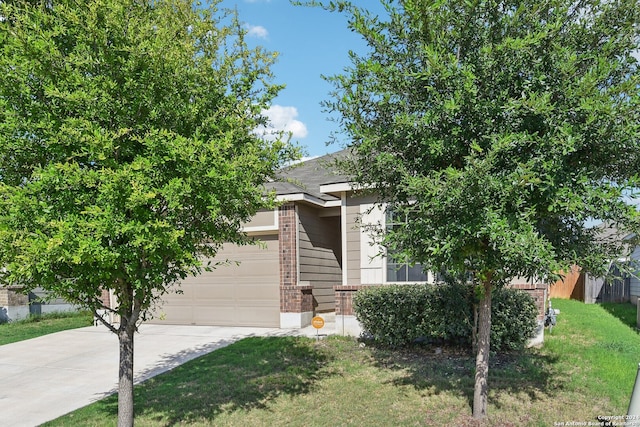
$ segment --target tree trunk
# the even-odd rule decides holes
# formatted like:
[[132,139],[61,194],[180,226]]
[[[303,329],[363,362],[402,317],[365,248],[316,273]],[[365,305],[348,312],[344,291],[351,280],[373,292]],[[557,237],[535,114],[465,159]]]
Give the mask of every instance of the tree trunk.
[[478,313],[478,323],[477,348],[473,411],[473,418],[478,419],[484,419],[487,415],[488,389],[489,356],[490,352],[491,309],[492,286],[489,278],[483,284],[483,295],[479,302]]
[[473,314],[474,320],[473,318],[472,340],[472,352],[476,354],[477,354],[478,344],[478,305],[474,303],[473,310]]
[[118,427],[133,427],[134,423],[133,377],[134,355],[134,336],[135,328],[132,328],[124,318],[122,318],[120,329],[118,330],[119,348],[120,352],[119,373],[118,402]]

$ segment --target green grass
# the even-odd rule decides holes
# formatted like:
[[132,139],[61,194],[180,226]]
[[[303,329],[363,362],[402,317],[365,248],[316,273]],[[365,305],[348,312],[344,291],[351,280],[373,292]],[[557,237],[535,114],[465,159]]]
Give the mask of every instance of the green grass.
[[622,321],[625,325],[635,329],[637,326],[637,309],[636,305],[628,303],[602,303],[601,305],[606,311],[610,313],[615,317]]
[[558,330],[554,329],[553,334],[546,340],[544,352],[561,356],[555,366],[573,374],[563,379],[563,385],[567,390],[587,393],[596,390],[595,395],[600,395],[603,402],[607,401],[611,411],[626,413],[640,358],[640,337],[635,329],[636,307],[630,304],[585,305],[576,301],[554,300],[553,306],[561,310],[558,323]]
[[25,319],[9,323],[0,324],[0,345],[2,345],[29,339],[56,332],[92,325],[93,319],[91,313],[87,312],[57,312],[40,315],[31,315]]
[[[405,350],[392,350],[365,346],[348,338],[332,337],[319,341],[303,338],[275,337],[271,338],[249,338],[194,360],[137,386],[135,392],[137,426],[325,426],[329,425],[408,426],[477,426],[470,417],[473,394],[474,357],[467,352],[447,347],[440,353],[431,347],[417,347]],[[553,306],[562,310],[552,334],[547,336],[544,347],[514,354],[491,356],[489,426],[550,426],[557,422],[596,422],[597,415],[612,416],[625,414],[640,357],[640,337],[633,329],[599,306],[559,300]],[[116,426],[117,396],[112,396],[46,424],[50,426]]]

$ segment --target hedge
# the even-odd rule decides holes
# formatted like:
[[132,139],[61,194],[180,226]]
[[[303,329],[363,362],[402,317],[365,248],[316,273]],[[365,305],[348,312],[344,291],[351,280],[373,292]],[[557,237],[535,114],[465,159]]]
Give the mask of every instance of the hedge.
[[[467,284],[440,284],[436,285],[402,285],[374,286],[360,290],[354,297],[354,308],[355,314],[365,330],[378,343],[394,347],[407,345],[420,338],[441,340],[465,346],[471,346],[473,325],[473,306],[475,297],[473,287]],[[507,288],[495,289],[492,298],[491,348],[496,351],[521,349],[534,334],[537,326],[537,309],[532,297],[523,291]]]

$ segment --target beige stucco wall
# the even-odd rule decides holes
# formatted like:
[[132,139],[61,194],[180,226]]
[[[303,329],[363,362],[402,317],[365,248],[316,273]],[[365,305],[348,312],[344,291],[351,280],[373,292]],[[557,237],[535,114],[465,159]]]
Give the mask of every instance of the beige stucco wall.
[[334,311],[335,303],[333,287],[340,284],[342,276],[341,261],[340,216],[322,217],[323,211],[304,205],[298,205],[299,261],[299,278],[301,284],[309,284],[313,286],[313,294],[316,304],[315,311]]

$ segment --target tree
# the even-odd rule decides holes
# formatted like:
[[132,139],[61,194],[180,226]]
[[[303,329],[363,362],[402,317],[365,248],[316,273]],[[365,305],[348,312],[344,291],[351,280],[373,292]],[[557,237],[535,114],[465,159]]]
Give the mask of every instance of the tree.
[[[133,343],[137,325],[148,316],[151,308],[184,277],[212,267],[201,262],[202,258],[214,256],[222,242],[249,243],[240,227],[260,209],[273,207],[274,197],[266,193],[262,184],[297,153],[283,137],[262,139],[255,130],[267,124],[262,114],[281,87],[273,84],[270,69],[276,55],[246,46],[244,32],[234,13],[217,9],[218,0],[206,8],[186,0],[74,0],[28,1],[0,1],[0,147],[0,261],[4,268],[0,274],[3,283],[22,285],[26,291],[38,286],[79,306],[92,310],[99,320],[118,336],[120,348],[118,426],[133,425]],[[100,294],[109,288],[117,298],[118,307],[104,307]],[[104,309],[120,318],[117,325],[98,315]]]
[[364,55],[351,54],[352,65],[342,74],[328,78],[336,89],[326,108],[335,113],[354,156],[343,165],[361,186],[374,189],[390,211],[407,219],[406,225],[381,234],[381,242],[393,253],[436,271],[445,270],[472,278],[478,297],[477,349],[473,417],[486,418],[491,296],[493,290],[518,277],[552,280],[575,263],[598,276],[604,272],[608,260],[617,258],[623,248],[620,242],[603,241],[589,224],[598,219],[627,230],[638,231],[638,212],[627,201],[637,190],[640,146],[640,73],[638,69],[638,49],[640,41],[640,6],[637,0],[524,0],[408,0],[382,1],[389,15],[380,18],[344,0],[322,4],[323,8],[348,14],[350,28],[364,37],[369,49]]

